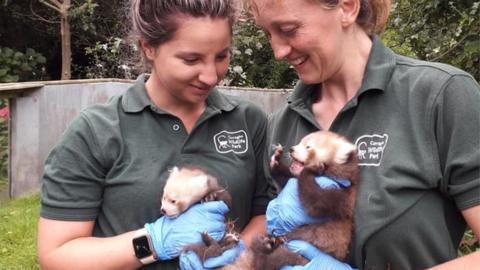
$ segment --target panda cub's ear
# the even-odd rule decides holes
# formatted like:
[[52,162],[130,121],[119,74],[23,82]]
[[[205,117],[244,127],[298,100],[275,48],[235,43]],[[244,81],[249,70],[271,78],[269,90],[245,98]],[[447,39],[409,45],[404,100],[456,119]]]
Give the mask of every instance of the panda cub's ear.
[[338,164],[343,164],[347,162],[350,157],[352,153],[356,151],[356,146],[349,142],[342,139],[337,140],[337,151],[335,155],[334,161]]
[[200,190],[206,190],[209,186],[209,179],[207,175],[199,175],[192,177],[192,181],[189,182],[191,183],[193,188]]

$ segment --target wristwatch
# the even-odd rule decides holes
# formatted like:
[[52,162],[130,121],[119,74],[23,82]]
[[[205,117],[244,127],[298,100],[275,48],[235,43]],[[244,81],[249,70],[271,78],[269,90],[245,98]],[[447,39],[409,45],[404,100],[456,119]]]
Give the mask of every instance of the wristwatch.
[[135,232],[134,237],[132,241],[135,255],[143,265],[146,265],[157,261],[156,254],[152,242],[151,238],[148,232],[145,228],[141,228]]

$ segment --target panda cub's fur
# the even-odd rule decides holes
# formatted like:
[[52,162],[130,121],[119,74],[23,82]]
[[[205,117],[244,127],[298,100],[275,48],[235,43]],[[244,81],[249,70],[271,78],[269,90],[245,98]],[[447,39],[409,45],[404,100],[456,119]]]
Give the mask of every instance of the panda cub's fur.
[[[230,209],[232,205],[231,196],[227,190],[219,185],[217,179],[208,173],[203,169],[191,166],[183,166],[182,168],[174,167],[171,171],[166,181],[161,202],[161,213],[170,218],[175,218],[187,210],[190,206],[201,201],[205,201],[220,200],[225,202]],[[203,243],[185,247],[185,250],[190,250],[195,252],[203,262],[206,258],[218,256],[224,251],[234,246],[239,240],[239,236],[234,229],[233,222],[227,222],[227,228],[226,233],[222,239],[218,242],[214,240],[205,232],[201,234]]]
[[[340,260],[345,260],[348,254],[354,223],[353,213],[354,209],[359,173],[357,154],[355,145],[339,134],[327,131],[319,131],[306,135],[298,145],[292,146],[289,152],[292,162],[288,167],[279,161],[283,152],[282,146],[277,145],[271,160],[272,175],[279,177],[289,178],[293,176],[298,178],[299,199],[308,214],[313,217],[329,218],[328,222],[320,224],[312,224],[299,227],[285,236],[286,240],[303,240],[311,243],[321,250]],[[327,176],[337,181],[341,188],[335,189],[322,189],[315,181],[315,176]],[[281,256],[285,261],[285,255],[283,251],[277,255],[274,249],[267,260],[274,262]],[[346,185],[340,180],[350,179],[350,184]],[[292,260],[297,259],[291,254]]]

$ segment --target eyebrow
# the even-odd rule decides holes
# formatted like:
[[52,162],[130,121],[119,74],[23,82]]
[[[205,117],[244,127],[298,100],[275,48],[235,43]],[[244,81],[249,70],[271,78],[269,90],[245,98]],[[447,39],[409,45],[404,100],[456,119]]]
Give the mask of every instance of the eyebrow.
[[[200,57],[204,55],[202,53],[194,52],[185,51],[183,52],[179,52],[175,55],[177,56],[182,57]],[[216,54],[228,53],[230,51],[230,47],[227,47],[225,48]]]

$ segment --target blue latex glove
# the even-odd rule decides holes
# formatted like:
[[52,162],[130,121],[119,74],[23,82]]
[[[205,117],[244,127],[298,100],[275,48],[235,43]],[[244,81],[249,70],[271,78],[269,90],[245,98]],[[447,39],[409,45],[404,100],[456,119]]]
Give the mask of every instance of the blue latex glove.
[[[280,236],[285,234],[302,225],[316,223],[322,223],[328,220],[327,218],[312,218],[306,213],[299,199],[298,192],[298,179],[294,178],[291,178],[277,197],[268,204],[266,212],[267,228],[268,233],[276,236]],[[324,176],[314,178],[319,186],[324,189],[335,188],[340,188],[340,186],[349,186],[350,182],[347,180],[336,181]]]
[[179,259],[180,265],[180,269],[185,270],[202,270],[215,269],[222,266],[233,263],[242,251],[245,250],[245,245],[243,241],[244,240],[240,240],[238,244],[234,247],[230,249],[225,251],[219,256],[210,258],[204,261],[203,266],[197,254],[192,251],[188,251],[181,254]]
[[292,240],[286,244],[287,248],[291,250],[300,254],[311,261],[303,266],[286,266],[281,268],[281,270],[316,270],[320,269],[325,270],[352,270],[353,268],[349,265],[338,260],[329,255],[324,253],[319,250],[314,246],[307,242],[298,240]]
[[153,245],[159,260],[168,260],[179,256],[184,246],[202,242],[201,233],[206,231],[211,237],[217,241],[223,237],[225,230],[224,216],[229,210],[226,204],[222,201],[212,201],[204,203],[198,204],[191,207],[185,212],[175,218],[170,218],[163,216],[153,223],[147,223],[145,226],[152,239]]

